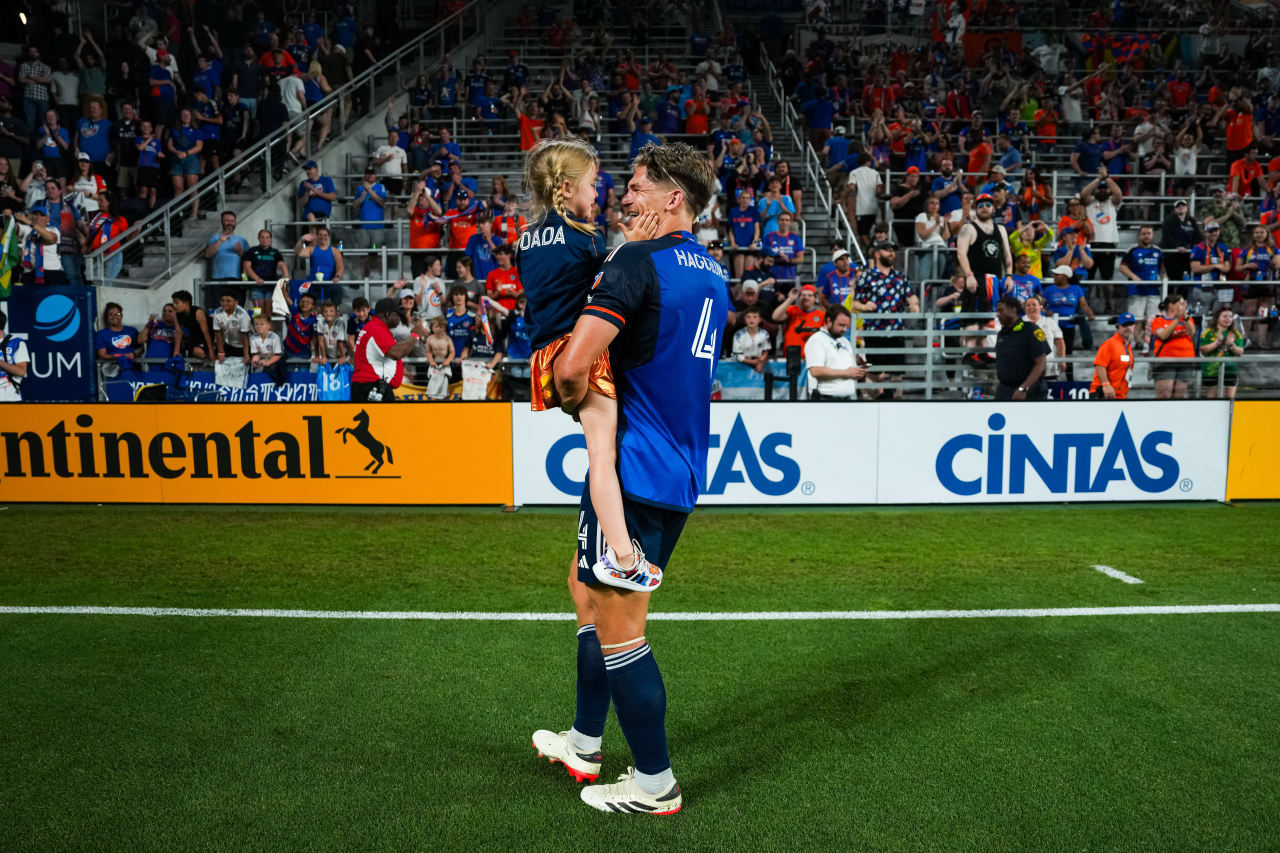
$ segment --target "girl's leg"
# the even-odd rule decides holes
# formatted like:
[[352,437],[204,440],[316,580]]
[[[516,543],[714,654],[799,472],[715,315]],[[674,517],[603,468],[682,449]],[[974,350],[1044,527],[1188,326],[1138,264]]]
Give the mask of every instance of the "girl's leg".
[[617,461],[616,435],[617,429],[617,401],[589,391],[577,411],[586,438],[589,462],[589,485],[592,503],[607,543],[617,556],[620,568],[630,568],[633,563],[633,550],[624,515],[620,484],[616,471]]

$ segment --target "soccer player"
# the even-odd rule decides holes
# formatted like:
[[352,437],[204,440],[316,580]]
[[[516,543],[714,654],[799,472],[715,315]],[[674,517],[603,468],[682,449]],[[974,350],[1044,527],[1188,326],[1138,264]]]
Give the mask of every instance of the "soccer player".
[[[575,413],[587,393],[592,367],[608,347],[611,351],[620,420],[628,425],[618,439],[617,462],[627,527],[657,567],[665,567],[698,496],[698,472],[705,470],[709,440],[710,394],[728,308],[724,269],[707,255],[690,230],[713,191],[715,176],[707,157],[686,144],[664,146],[647,145],[638,153],[622,204],[630,214],[656,214],[659,238],[625,243],[607,257],[569,341],[556,365],[555,383],[564,411]],[[588,488],[580,504],[578,580],[586,587],[590,624],[579,629],[597,635],[602,658],[578,660],[577,716],[570,732],[536,731],[533,741],[540,753],[567,765],[578,779],[594,779],[599,775],[601,738],[611,699],[635,764],[613,784],[587,786],[580,794],[585,803],[604,812],[671,815],[682,807],[681,791],[671,769],[665,730],[666,694],[656,660],[643,635],[651,592],[618,588],[602,583],[591,569],[602,547],[602,537]]]

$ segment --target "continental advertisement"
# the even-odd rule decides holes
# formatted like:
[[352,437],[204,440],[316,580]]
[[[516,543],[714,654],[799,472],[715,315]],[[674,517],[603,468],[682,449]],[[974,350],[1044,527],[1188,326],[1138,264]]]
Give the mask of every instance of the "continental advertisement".
[[1280,433],[1280,401],[1237,401],[1233,407],[1227,485],[1227,500],[1266,499],[1280,499],[1280,445],[1276,442]]
[[512,504],[511,407],[499,404],[404,405],[220,403],[181,405],[24,404],[0,407],[0,502],[38,502],[274,504]]

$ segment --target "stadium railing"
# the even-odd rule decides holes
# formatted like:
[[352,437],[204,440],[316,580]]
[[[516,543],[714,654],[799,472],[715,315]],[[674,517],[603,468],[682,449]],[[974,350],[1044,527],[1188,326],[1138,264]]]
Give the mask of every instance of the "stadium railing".
[[446,53],[447,44],[462,42],[468,32],[479,32],[483,27],[483,12],[491,0],[471,0],[467,5],[437,21],[435,25],[330,93],[303,113],[252,145],[238,157],[134,224],[123,242],[116,244],[116,251],[125,251],[145,241],[163,243],[166,260],[165,269],[151,281],[135,279],[108,280],[105,275],[106,246],[90,252],[84,256],[87,279],[119,286],[146,288],[171,274],[176,260],[181,260],[174,252],[171,239],[185,211],[197,197],[212,195],[213,209],[220,210],[227,206],[228,184],[238,177],[243,182],[251,172],[259,172],[264,191],[268,193],[275,187],[275,169],[291,163],[284,152],[294,134],[304,134],[306,142],[304,160],[313,156],[310,128],[313,120],[324,112],[332,110],[337,119],[330,135],[331,142],[343,136],[349,123],[359,117],[349,114],[346,104],[353,96],[367,90],[367,108],[373,110],[378,103],[376,85],[380,76],[394,71],[398,90],[402,62],[408,61],[420,68],[425,64],[428,45],[438,40],[440,54]]
[[[807,138],[803,135],[800,120],[794,106],[788,98],[773,62],[767,55],[762,54],[761,59],[764,65],[770,92],[782,116],[782,131],[788,133],[795,148],[802,152],[802,165],[809,185],[817,195],[822,209],[832,218],[836,236],[848,250],[854,252],[861,263],[867,263],[861,246],[842,206],[834,203],[830,185],[823,168],[820,153],[815,151]],[[813,275],[816,279],[817,262],[816,253],[811,254]]]

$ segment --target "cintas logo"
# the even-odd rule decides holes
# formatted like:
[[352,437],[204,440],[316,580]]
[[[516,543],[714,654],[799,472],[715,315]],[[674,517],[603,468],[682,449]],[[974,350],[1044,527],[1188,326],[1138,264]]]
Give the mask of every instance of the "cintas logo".
[[[731,485],[745,483],[762,495],[778,497],[792,493],[800,485],[801,469],[797,461],[782,451],[792,447],[793,435],[788,432],[767,433],[758,443],[754,442],[739,412],[727,436],[712,432],[709,439],[708,467],[712,473],[709,479],[704,474],[700,479],[700,492],[704,495],[724,495]],[[548,479],[555,488],[567,495],[577,496],[582,493],[584,481],[572,479],[565,471],[566,458],[571,451],[586,449],[585,438],[579,431],[554,441],[547,454],[545,468]]]
[[[1178,483],[1180,467],[1177,459],[1168,453],[1174,438],[1169,430],[1155,430],[1136,440],[1123,413],[1109,432],[1054,433],[1051,442],[1036,443],[1028,433],[1003,433],[1007,418],[996,412],[987,419],[990,435],[960,434],[946,441],[939,450],[934,463],[938,482],[953,494],[964,496],[995,495],[1006,493],[1013,495],[1026,494],[1028,478],[1036,478],[1051,494],[1104,494],[1112,483],[1130,482],[1136,488],[1151,495],[1166,492]],[[957,464],[980,476],[966,478],[956,473]]]

